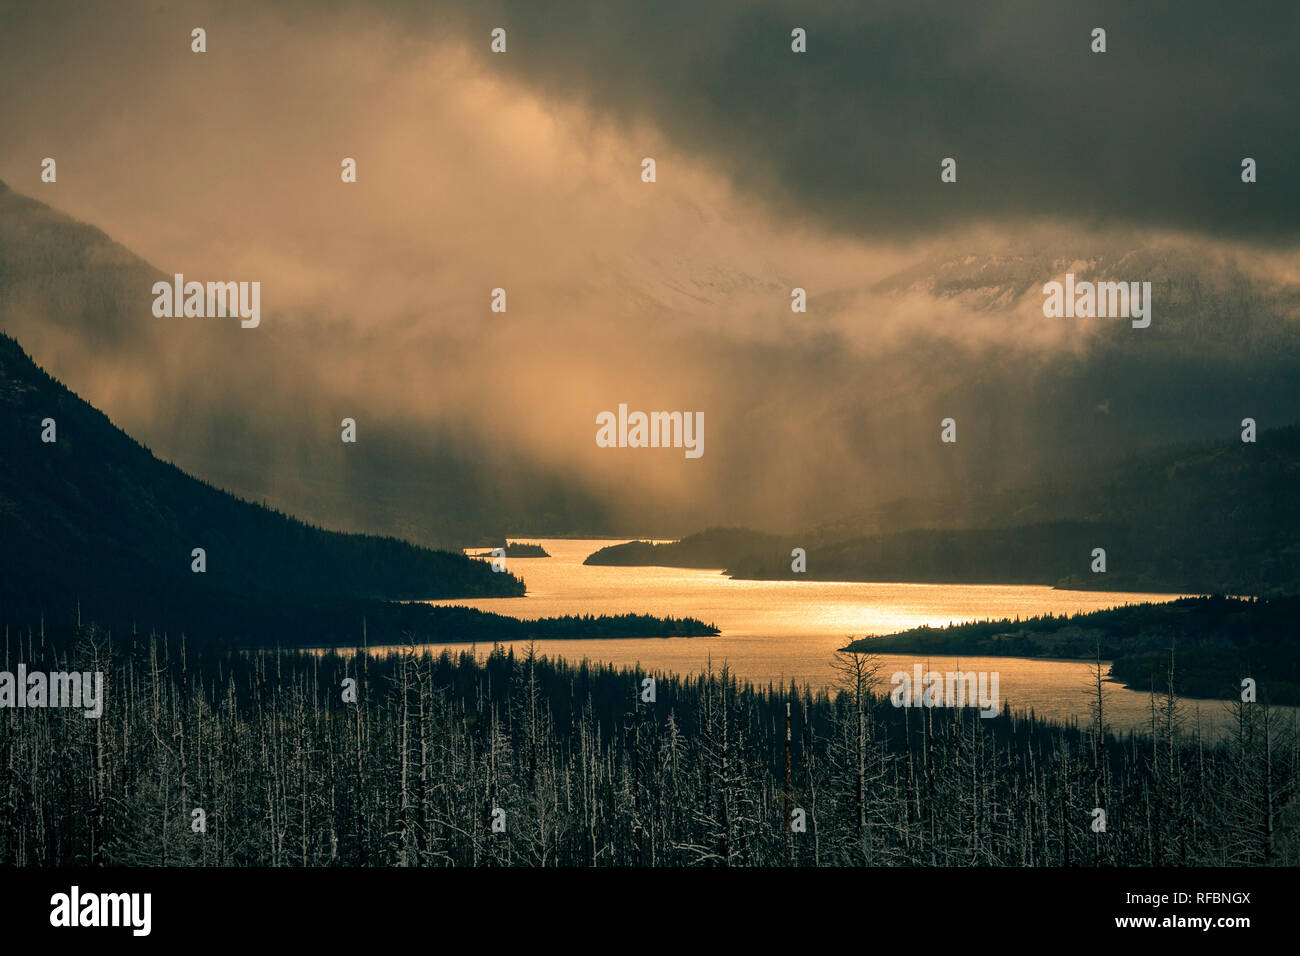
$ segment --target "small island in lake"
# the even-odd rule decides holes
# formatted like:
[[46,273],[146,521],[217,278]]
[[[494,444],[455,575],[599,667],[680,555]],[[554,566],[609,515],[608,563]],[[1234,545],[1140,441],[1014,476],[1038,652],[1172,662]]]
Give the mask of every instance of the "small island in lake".
[[[506,558],[547,558],[552,557],[540,543],[507,541],[504,549]],[[495,557],[493,550],[502,550],[498,548],[473,554],[472,557]]]
[[514,542],[508,541],[505,548],[506,557],[535,558],[547,558],[551,556],[540,543]]

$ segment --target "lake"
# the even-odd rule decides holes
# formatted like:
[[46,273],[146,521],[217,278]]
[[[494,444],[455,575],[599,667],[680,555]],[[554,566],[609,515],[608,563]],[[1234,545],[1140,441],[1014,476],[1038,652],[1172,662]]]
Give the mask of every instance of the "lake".
[[[717,637],[556,640],[536,641],[539,653],[576,662],[583,659],[689,675],[726,662],[738,677],[762,685],[795,683],[818,689],[833,686],[836,676],[831,666],[834,652],[854,637],[889,634],[923,625],[939,626],[981,619],[1086,612],[1131,603],[1172,600],[1179,595],[1059,590],[1043,586],[731,580],[719,571],[654,567],[584,566],[587,555],[618,540],[532,539],[544,546],[550,558],[508,558],[507,567],[527,583],[526,597],[430,602],[471,607],[524,619],[564,615],[637,613],[695,617],[722,629]],[[946,657],[881,654],[884,675],[911,670],[917,660],[936,671],[969,670],[998,672],[1002,705],[1061,721],[1088,721],[1089,664],[1085,662],[1018,658]],[[1114,731],[1150,726],[1150,696],[1107,683],[1108,722]],[[1199,714],[1203,731],[1215,736],[1228,726],[1225,702],[1186,700],[1186,731],[1190,733]],[[428,645],[458,650],[465,645]]]

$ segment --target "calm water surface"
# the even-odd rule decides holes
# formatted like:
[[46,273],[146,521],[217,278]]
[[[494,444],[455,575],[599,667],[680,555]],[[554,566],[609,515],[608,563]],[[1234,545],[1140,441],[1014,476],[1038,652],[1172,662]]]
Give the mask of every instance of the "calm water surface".
[[[853,637],[888,634],[925,624],[935,626],[981,619],[1084,612],[1133,603],[1170,600],[1178,595],[1056,590],[1045,586],[971,585],[731,580],[719,571],[648,567],[619,568],[582,565],[588,555],[615,540],[541,539],[551,558],[509,558],[507,567],[527,583],[526,597],[432,602],[467,606],[525,619],[563,615],[639,613],[695,617],[722,629],[717,637],[536,641],[539,653],[576,662],[583,659],[683,674],[701,672],[711,659],[715,669],[725,661],[740,678],[759,684],[809,684],[815,689],[831,686],[836,678],[831,666],[834,651]],[[1089,674],[1086,662],[1033,659],[925,657],[882,654],[885,675],[911,668],[919,660],[937,671],[962,670],[997,671],[1003,705],[1064,721],[1088,721]],[[1150,696],[1109,682],[1106,699],[1112,729],[1142,728],[1150,723]],[[1227,726],[1226,705],[1217,701],[1184,701],[1189,733],[1199,712],[1202,730],[1215,735]],[[431,645],[461,650],[465,645]]]

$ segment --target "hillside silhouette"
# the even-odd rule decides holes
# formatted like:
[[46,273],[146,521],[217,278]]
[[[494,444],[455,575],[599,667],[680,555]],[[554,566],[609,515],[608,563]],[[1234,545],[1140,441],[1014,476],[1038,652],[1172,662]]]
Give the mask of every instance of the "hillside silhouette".
[[1135,691],[1162,690],[1167,684],[1169,666],[1174,665],[1180,694],[1227,700],[1240,699],[1243,677],[1257,680],[1261,700],[1275,704],[1300,705],[1300,661],[1294,651],[1300,638],[1300,597],[1250,599],[1210,596],[1129,605],[1075,615],[1042,615],[1025,618],[975,621],[939,628],[924,626],[887,636],[860,638],[844,649],[875,654],[908,654],[963,657],[1013,657],[1111,661],[1109,675]]
[[[899,502],[789,536],[734,528],[712,528],[667,545],[632,542],[599,550],[586,563],[723,568],[735,578],[956,583],[1040,584],[1082,589],[1254,594],[1264,596],[1300,593],[1300,501],[1294,493],[1300,478],[1300,425],[1259,431],[1257,443],[1243,443],[1235,436],[1220,441],[1172,446],[1109,466],[1065,475],[1010,493]],[[807,571],[793,572],[791,552],[797,546],[807,551]],[[1092,549],[1106,549],[1106,572],[1092,572]]]
[[[34,364],[15,340],[0,333],[0,556],[0,621],[14,627],[64,624],[82,616],[116,628],[175,630],[236,643],[275,643],[287,646],[358,642],[364,634],[373,643],[413,636],[428,640],[501,640],[534,637],[602,636],[680,636],[713,632],[695,620],[667,621],[641,616],[525,622],[462,608],[400,603],[435,599],[522,596],[525,588],[520,578],[459,554],[422,548],[398,539],[327,531],[221,491],[158,458]],[[205,550],[206,572],[192,571],[194,548]],[[53,442],[42,441],[46,420],[53,420]]]

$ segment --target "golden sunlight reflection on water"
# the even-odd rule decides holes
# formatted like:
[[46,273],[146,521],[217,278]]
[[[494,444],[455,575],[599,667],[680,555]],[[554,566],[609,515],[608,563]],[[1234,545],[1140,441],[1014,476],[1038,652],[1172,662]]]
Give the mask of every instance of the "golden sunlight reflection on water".
[[[1132,603],[1170,600],[1178,595],[1058,590],[1043,586],[971,585],[731,580],[718,571],[653,567],[584,566],[581,562],[592,552],[615,542],[603,540],[540,539],[550,558],[509,558],[507,567],[526,582],[527,595],[522,598],[441,601],[432,603],[467,606],[526,619],[564,615],[640,613],[692,617],[717,625],[723,632],[717,637],[556,640],[536,641],[538,653],[575,661],[584,659],[682,674],[702,672],[711,661],[716,670],[724,661],[739,678],[758,684],[809,684],[816,690],[834,684],[833,653],[852,637],[888,634],[926,624],[933,626],[990,618],[1077,613]],[[1089,666],[1086,662],[1014,658],[919,658],[914,655],[882,655],[883,673],[910,672],[917,659],[937,670],[998,671],[1001,700],[1015,709],[1062,721],[1088,720]],[[1108,721],[1116,732],[1150,725],[1150,694],[1107,683]],[[1227,705],[1218,701],[1184,701],[1187,731],[1191,733],[1198,711],[1203,731],[1213,733],[1226,727]],[[485,655],[491,648],[479,644],[477,651]],[[457,649],[465,645],[429,645]]]

